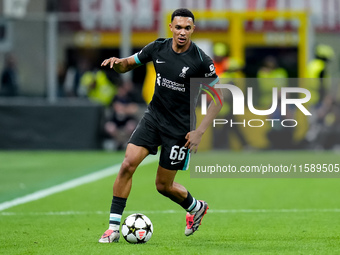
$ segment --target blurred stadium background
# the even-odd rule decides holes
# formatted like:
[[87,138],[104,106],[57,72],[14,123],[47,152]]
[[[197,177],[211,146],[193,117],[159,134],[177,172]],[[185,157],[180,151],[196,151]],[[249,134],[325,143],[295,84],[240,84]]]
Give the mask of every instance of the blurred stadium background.
[[[231,129],[224,127],[207,130],[199,149],[209,151],[196,154],[196,159],[203,155],[212,159],[216,157],[236,166],[258,164],[339,164],[340,114],[339,110],[340,0],[90,0],[0,0],[0,198],[0,254],[96,254],[100,253],[141,254],[339,254],[339,178],[315,178],[318,173],[306,174],[309,178],[203,178],[192,178],[188,172],[178,173],[177,181],[183,184],[198,198],[207,200],[211,208],[198,234],[188,239],[181,239],[185,222],[183,210],[155,192],[154,181],[157,157],[148,157],[148,162],[137,171],[132,191],[123,218],[131,213],[144,212],[153,222],[156,231],[149,244],[136,247],[121,241],[118,249],[96,243],[101,233],[106,229],[114,175],[118,170],[124,155],[123,150],[127,139],[151,98],[155,75],[150,65],[142,66],[124,75],[119,75],[108,68],[99,68],[103,59],[113,56],[127,57],[157,38],[170,36],[168,26],[170,13],[176,8],[187,7],[193,10],[197,20],[193,40],[218,63],[228,63],[228,68],[222,66],[221,78],[231,79],[243,89],[250,84],[257,86],[256,107],[267,107],[267,95],[274,83],[259,82],[279,78],[283,86],[301,86],[304,78],[311,79],[313,104],[316,120],[293,115],[299,122],[298,127],[288,132],[279,128]],[[230,102],[225,102],[221,118],[230,118]],[[212,147],[222,151],[210,154]],[[319,58],[314,54],[318,48]],[[245,114],[245,119],[254,117]],[[321,84],[326,86],[322,91]]]
[[[219,54],[225,54],[239,66],[240,77],[248,78],[261,77],[260,70],[266,58],[272,57],[278,68],[284,69],[285,78],[308,78],[307,65],[314,57],[315,46],[322,43],[332,49],[332,60],[326,67],[327,77],[339,78],[340,28],[340,0],[313,1],[299,0],[175,0],[171,1],[159,0],[17,0],[2,0],[0,6],[0,69],[4,72],[9,68],[14,80],[12,84],[6,85],[6,79],[2,78],[0,105],[0,149],[124,149],[124,143],[141,115],[152,95],[153,74],[149,66],[144,66],[124,75],[119,75],[107,68],[100,68],[100,63],[106,58],[113,56],[127,57],[157,38],[170,36],[168,26],[170,14],[175,8],[186,7],[194,10],[197,19],[196,30],[192,38],[212,57]],[[270,148],[270,142],[261,143],[261,137],[258,142],[250,142],[252,147],[263,149]],[[209,148],[213,142],[213,134],[208,134],[203,143],[202,148]],[[231,149],[242,149],[249,140],[244,142],[232,142]],[[214,45],[221,43],[226,46],[226,50],[214,52]],[[339,102],[338,83],[332,91],[335,101]],[[301,130],[298,139],[303,140],[307,130]],[[121,102],[122,97],[126,99],[128,93],[129,106]],[[334,115],[332,125],[339,120],[339,116]],[[272,78],[281,77],[273,74]],[[336,144],[327,147],[333,148]]]

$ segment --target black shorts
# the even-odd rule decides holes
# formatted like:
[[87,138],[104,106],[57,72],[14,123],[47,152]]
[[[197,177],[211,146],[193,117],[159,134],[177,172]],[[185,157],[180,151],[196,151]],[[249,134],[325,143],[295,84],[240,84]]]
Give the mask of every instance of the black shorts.
[[157,123],[144,118],[142,118],[132,135],[129,141],[129,143],[146,148],[149,152],[149,153],[154,155],[157,154],[158,146],[161,146],[161,151],[159,163],[160,166],[166,169],[173,170],[187,170],[189,165],[190,155],[189,150],[186,148],[184,146],[187,141],[184,135],[180,137],[174,137],[169,134],[164,133],[158,128]]

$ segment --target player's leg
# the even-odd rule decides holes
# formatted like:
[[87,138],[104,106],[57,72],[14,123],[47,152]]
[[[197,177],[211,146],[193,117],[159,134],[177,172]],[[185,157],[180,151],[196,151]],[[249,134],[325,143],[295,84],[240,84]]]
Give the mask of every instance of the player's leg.
[[158,169],[156,179],[156,187],[159,193],[169,198],[173,201],[177,203],[188,212],[186,217],[187,225],[186,223],[185,234],[188,236],[194,233],[198,228],[202,221],[203,217],[206,213],[208,208],[208,204],[204,201],[199,201],[195,199],[185,187],[178,183],[174,181],[177,170],[169,170],[159,166]]
[[113,186],[113,196],[110,213],[110,221],[109,228],[99,240],[100,243],[115,242],[119,241],[119,231],[121,219],[131,188],[132,182],[132,177],[135,171],[138,166],[149,153],[154,155],[157,153],[157,149],[160,143],[159,133],[153,124],[153,123],[143,118],[138,125],[131,137],[127,147],[125,157]]
[[119,231],[121,219],[126,203],[128,197],[131,189],[132,181],[132,177],[135,171],[138,166],[149,153],[147,149],[141,146],[137,146],[131,143],[129,143],[127,147],[125,157],[122,163],[118,174],[113,186],[113,197],[110,211],[110,215],[109,228],[102,236],[99,240],[100,243],[118,242],[119,238]]
[[113,195],[119,197],[124,198],[128,198],[131,188],[132,181],[132,177],[135,171],[138,166],[150,152],[147,149],[141,146],[137,146],[131,143],[129,143],[127,147],[124,159],[122,163],[118,174],[115,180],[113,187]]
[[175,177],[177,172],[177,170],[169,170],[159,166],[157,171],[156,180],[156,187],[158,192],[174,201],[175,202],[179,204],[183,202],[187,197],[188,196],[188,192],[185,187],[178,183],[174,182]]

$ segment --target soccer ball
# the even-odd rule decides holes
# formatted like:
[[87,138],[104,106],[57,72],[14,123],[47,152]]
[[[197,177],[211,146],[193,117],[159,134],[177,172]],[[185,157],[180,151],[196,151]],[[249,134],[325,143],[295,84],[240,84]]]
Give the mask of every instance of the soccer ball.
[[142,214],[138,213],[130,215],[129,215],[124,221],[122,225],[121,231],[124,238],[127,242],[132,243],[145,243],[150,240],[151,237],[153,233],[153,227],[152,223],[148,217]]

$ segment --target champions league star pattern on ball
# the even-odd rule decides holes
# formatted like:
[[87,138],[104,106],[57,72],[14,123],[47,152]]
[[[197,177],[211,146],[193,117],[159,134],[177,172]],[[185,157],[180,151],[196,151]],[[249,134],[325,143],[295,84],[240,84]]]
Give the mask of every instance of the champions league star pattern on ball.
[[146,216],[142,214],[138,213],[131,215],[127,217],[122,225],[122,234],[126,241],[130,243],[145,243],[151,239],[153,232],[153,225],[150,219]]

